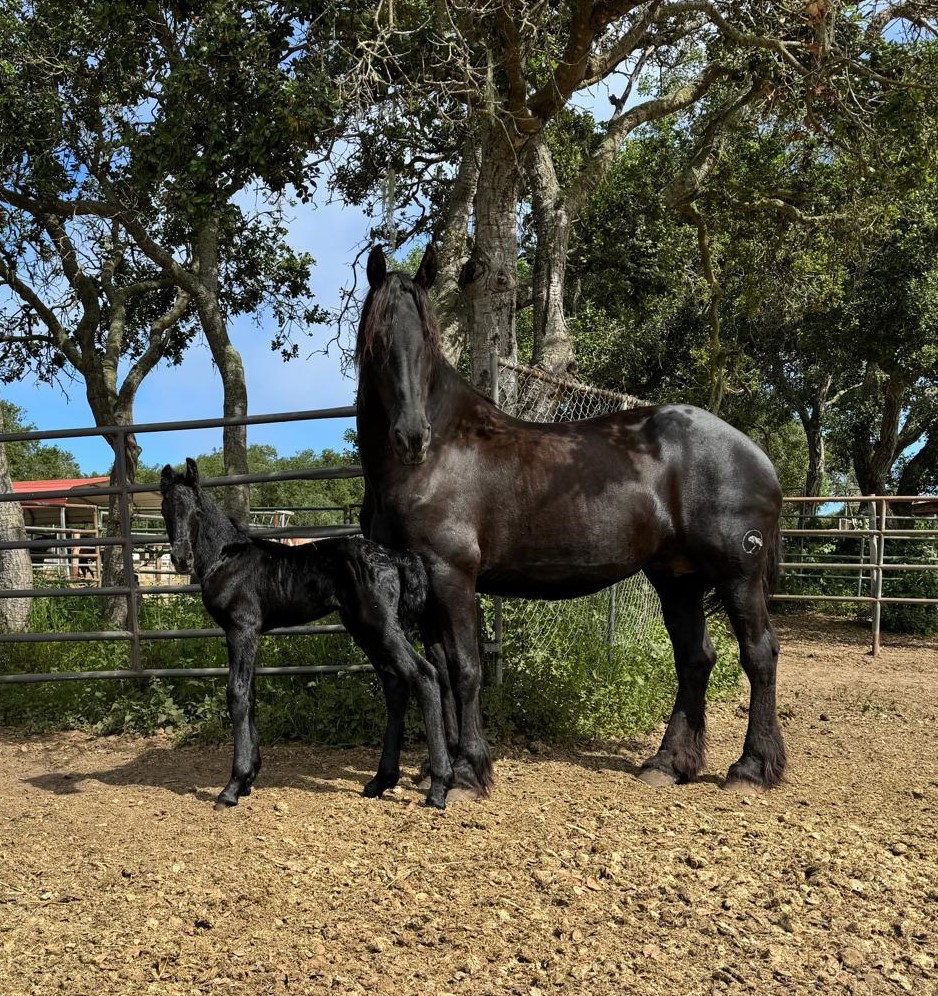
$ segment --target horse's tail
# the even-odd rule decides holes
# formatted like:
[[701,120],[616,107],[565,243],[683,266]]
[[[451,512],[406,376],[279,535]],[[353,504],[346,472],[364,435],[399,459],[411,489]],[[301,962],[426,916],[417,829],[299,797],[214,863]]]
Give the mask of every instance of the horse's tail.
[[400,551],[396,557],[401,589],[399,607],[399,619],[406,630],[414,629],[424,612],[429,592],[429,579],[425,563],[419,555],[409,551]]
[[766,553],[763,569],[763,589],[767,601],[777,590],[780,572],[780,565],[782,557],[782,546],[781,525],[779,518],[772,533],[768,538]]

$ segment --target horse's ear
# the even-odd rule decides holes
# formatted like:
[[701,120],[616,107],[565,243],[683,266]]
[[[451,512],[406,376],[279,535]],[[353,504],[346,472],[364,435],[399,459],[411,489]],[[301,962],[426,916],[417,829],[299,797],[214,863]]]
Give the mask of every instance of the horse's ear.
[[436,278],[438,266],[436,249],[432,241],[427,247],[414,278],[414,282],[428,291],[432,288]]
[[369,284],[372,289],[376,290],[384,284],[387,273],[386,263],[383,251],[380,247],[376,246],[371,249],[368,258],[366,271]]
[[199,484],[199,471],[195,460],[187,457],[186,460],[186,481],[193,487],[197,487]]
[[162,469],[160,481],[160,490],[161,494],[166,494],[173,483],[174,477],[174,471],[171,465],[168,464]]

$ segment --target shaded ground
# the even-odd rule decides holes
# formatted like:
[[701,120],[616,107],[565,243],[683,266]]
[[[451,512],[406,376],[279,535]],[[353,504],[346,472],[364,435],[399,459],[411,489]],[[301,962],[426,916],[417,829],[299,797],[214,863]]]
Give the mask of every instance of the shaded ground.
[[497,789],[487,803],[458,805],[441,814],[424,808],[411,786],[380,803],[359,796],[376,752],[285,747],[268,749],[259,788],[233,812],[215,814],[210,803],[228,775],[228,749],[176,748],[164,740],[93,739],[79,734],[35,737],[0,731],[0,994],[273,993],[471,994],[872,993],[938,993],[938,642],[889,640],[879,660],[866,657],[867,634],[842,622],[782,620],[780,699],[791,761],[788,784],[762,798],[740,798],[721,791],[722,775],[741,747],[745,710],[733,702],[711,710],[710,774],[694,785],[651,791],[633,777],[652,741],[581,752],[498,750]]

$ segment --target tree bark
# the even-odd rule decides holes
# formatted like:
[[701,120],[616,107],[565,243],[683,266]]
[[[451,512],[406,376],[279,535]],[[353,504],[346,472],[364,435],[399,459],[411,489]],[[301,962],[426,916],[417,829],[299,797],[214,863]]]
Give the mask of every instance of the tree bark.
[[536,243],[533,273],[533,364],[553,374],[568,375],[576,369],[574,351],[568,334],[564,310],[566,265],[573,220],[562,195],[544,133],[540,131],[531,141],[528,148],[528,159]]
[[[109,482],[113,487],[120,484],[118,449],[124,439],[124,463],[126,484],[131,486],[135,481],[141,448],[137,443],[134,435],[130,433],[122,436],[109,436],[108,441],[115,454],[115,461],[110,472]],[[116,545],[101,548],[101,587],[130,585],[132,580],[126,573],[124,546]],[[130,620],[135,617],[138,608],[132,595],[101,596],[102,615],[109,626],[118,629],[126,629]],[[120,495],[110,495],[108,505],[108,519],[103,533],[108,537],[118,537],[123,535]],[[115,425],[131,425],[133,421],[132,412],[115,413],[109,423]]]
[[[211,215],[196,233],[196,259],[200,284],[193,295],[200,322],[223,384],[223,414],[224,418],[245,417],[249,409],[243,363],[240,354],[230,341],[226,321],[220,307],[218,292],[218,249],[219,225],[217,216]],[[224,426],[223,433],[224,476],[248,474],[246,425]],[[250,504],[249,485],[231,485],[225,489],[224,507],[227,514],[239,521],[247,521]]]
[[876,429],[870,424],[855,425],[851,445],[854,469],[862,495],[881,495],[887,493],[889,473],[899,453],[898,448],[900,424],[906,387],[905,378],[895,372],[886,377],[882,390],[882,405]]
[[520,174],[517,156],[505,124],[493,117],[483,125],[481,140],[481,164],[474,203],[475,230],[470,255],[460,274],[460,287],[464,296],[472,383],[481,392],[491,396],[493,388],[491,366],[493,351],[500,357],[515,360],[517,355],[515,328],[517,273],[517,208],[520,185]]
[[[0,590],[24,589],[33,587],[33,572],[29,551],[25,549],[0,550]],[[26,630],[31,603],[30,598],[1,598],[0,603],[0,630],[7,632],[21,632]],[[22,506],[18,501],[0,502],[0,541],[25,541],[26,537]],[[0,442],[0,494],[12,493],[12,488],[4,443]],[[0,433],[3,429],[2,413],[0,414]]]
[[434,297],[444,351],[447,358],[455,367],[466,345],[467,331],[459,284],[460,273],[468,257],[468,228],[479,175],[479,140],[475,132],[470,132],[464,141],[461,161],[448,203],[439,250],[439,274]]

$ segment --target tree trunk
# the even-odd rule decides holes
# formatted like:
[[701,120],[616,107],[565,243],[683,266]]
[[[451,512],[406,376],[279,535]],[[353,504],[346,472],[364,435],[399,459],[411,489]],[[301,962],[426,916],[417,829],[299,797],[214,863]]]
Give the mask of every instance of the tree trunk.
[[[906,387],[904,379],[898,373],[891,373],[886,379],[881,392],[882,402],[877,427],[870,424],[861,424],[854,427],[851,447],[854,469],[862,495],[881,495],[887,493],[889,486],[889,473],[898,455],[899,430]],[[870,376],[875,378],[875,370]]]
[[926,475],[934,475],[938,467],[938,429],[933,428],[929,432],[925,443],[904,467],[897,485],[897,493],[901,495],[915,495],[921,493]]
[[443,349],[447,359],[455,366],[464,350],[467,336],[459,283],[459,277],[468,255],[468,227],[479,174],[479,140],[474,132],[469,134],[463,144],[462,158],[449,200],[439,250],[439,272],[434,299],[440,327]]
[[471,366],[471,382],[480,391],[491,396],[493,387],[491,368],[493,350],[500,357],[515,360],[517,355],[515,327],[517,273],[517,210],[520,179],[517,157],[505,125],[494,119],[482,124],[481,163],[474,205],[474,238],[469,258],[460,275],[460,286],[464,295]]
[[[201,326],[223,384],[223,414],[224,418],[245,417],[249,411],[243,363],[240,355],[229,339],[226,321],[221,311],[218,296],[218,218],[212,215],[196,234],[196,251],[198,259],[200,287],[194,298]],[[223,427],[223,459],[225,476],[248,474],[246,425]],[[238,521],[247,522],[250,502],[249,485],[234,485],[226,488],[224,503],[226,513]]]
[[[135,616],[138,607],[132,595],[117,595],[100,597],[101,614],[107,626],[117,629],[127,629],[129,621]],[[101,587],[129,585],[132,579],[127,576],[123,545],[101,547]],[[115,454],[115,461],[111,470],[109,483],[113,486],[120,484],[118,452],[121,438],[126,441],[123,456],[127,485],[134,484],[141,449],[132,433],[123,437],[109,437],[108,441]],[[104,532],[105,537],[118,537],[123,534],[120,495],[110,495],[108,503],[108,517]],[[132,412],[115,413],[109,423],[115,425],[132,425]]]
[[[29,551],[25,549],[0,550],[0,587],[4,590],[24,589],[33,587],[33,572]],[[1,598],[0,603],[0,630],[8,632],[21,632],[26,630],[31,603],[30,598]],[[19,502],[0,502],[0,541],[25,541],[26,537],[22,507]],[[0,442],[0,494],[12,493],[12,488],[4,443]],[[0,433],[3,429],[2,413],[0,414]]]
[[567,375],[575,370],[574,351],[568,335],[564,311],[564,295],[567,258],[573,221],[562,196],[545,137],[542,131],[531,140],[528,153],[536,244],[533,275],[533,364],[552,374]]

